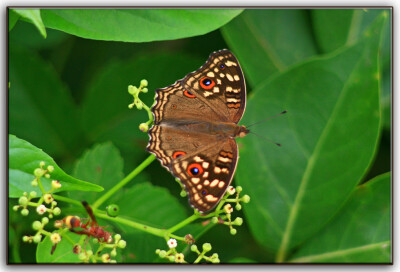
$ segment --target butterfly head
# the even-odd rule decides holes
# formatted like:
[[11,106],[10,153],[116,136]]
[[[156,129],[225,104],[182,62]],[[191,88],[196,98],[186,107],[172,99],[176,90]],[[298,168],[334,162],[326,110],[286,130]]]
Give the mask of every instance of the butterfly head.
[[246,128],[246,127],[242,125],[243,126],[238,127],[240,128],[238,133],[237,136],[243,138],[241,137],[245,137],[249,132],[250,134],[250,130]]

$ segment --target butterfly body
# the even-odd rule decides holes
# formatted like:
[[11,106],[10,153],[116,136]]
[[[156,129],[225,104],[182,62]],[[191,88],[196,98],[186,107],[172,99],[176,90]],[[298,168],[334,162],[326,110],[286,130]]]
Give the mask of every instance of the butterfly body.
[[245,83],[242,71],[237,60],[229,50],[221,50],[211,54],[207,62],[196,71],[189,74],[184,78],[165,88],[156,90],[156,102],[152,108],[154,119],[154,124],[149,131],[150,138],[147,150],[155,155],[162,165],[166,168],[176,177],[180,179],[189,195],[189,201],[192,206],[202,213],[207,213],[217,205],[231,182],[235,171],[238,158],[238,149],[235,137],[244,137],[249,131],[246,127],[238,125],[245,109],[246,99]]
[[183,120],[171,120],[160,123],[159,126],[163,127],[167,127],[183,131],[196,131],[197,133],[201,133],[218,136],[218,138],[231,137],[243,137],[249,133],[245,126],[240,126],[236,124],[228,122],[207,122],[203,121]]

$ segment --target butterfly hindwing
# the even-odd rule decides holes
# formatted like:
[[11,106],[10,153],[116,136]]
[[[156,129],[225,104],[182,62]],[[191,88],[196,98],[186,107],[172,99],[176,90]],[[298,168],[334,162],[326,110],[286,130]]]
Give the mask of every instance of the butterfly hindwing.
[[193,154],[187,154],[186,156],[178,158],[172,161],[171,166],[171,170],[174,175],[179,178],[184,185],[186,190],[189,195],[189,201],[192,207],[203,213],[210,211],[216,206],[230,184],[234,174],[238,158],[238,151],[236,142],[233,138],[225,142],[216,142],[201,152],[197,152]]

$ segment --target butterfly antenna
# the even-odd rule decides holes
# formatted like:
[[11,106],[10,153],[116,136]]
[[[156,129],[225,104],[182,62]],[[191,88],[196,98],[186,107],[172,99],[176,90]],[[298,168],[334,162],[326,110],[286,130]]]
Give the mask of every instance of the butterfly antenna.
[[274,144],[280,147],[281,147],[281,144],[273,141],[272,140],[261,135],[257,134],[252,131],[250,131],[250,133],[255,135]]
[[272,119],[288,112],[286,110],[274,116],[266,118],[266,119],[259,121],[250,125],[246,126],[246,128],[248,128],[252,126],[266,121]]

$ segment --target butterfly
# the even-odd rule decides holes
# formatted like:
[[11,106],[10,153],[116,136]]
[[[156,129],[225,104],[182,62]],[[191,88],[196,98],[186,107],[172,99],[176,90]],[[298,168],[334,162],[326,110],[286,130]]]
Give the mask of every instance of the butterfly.
[[201,213],[208,213],[218,204],[233,179],[239,157],[236,137],[243,137],[250,132],[246,127],[237,125],[244,113],[246,104],[246,86],[242,70],[236,57],[228,50],[224,49],[211,54],[206,63],[197,70],[187,75],[182,79],[177,81],[172,85],[155,91],[156,95],[155,102],[151,110],[154,117],[154,125],[148,130],[149,140],[147,151],[154,154],[164,167],[182,182],[188,194],[190,205]]

